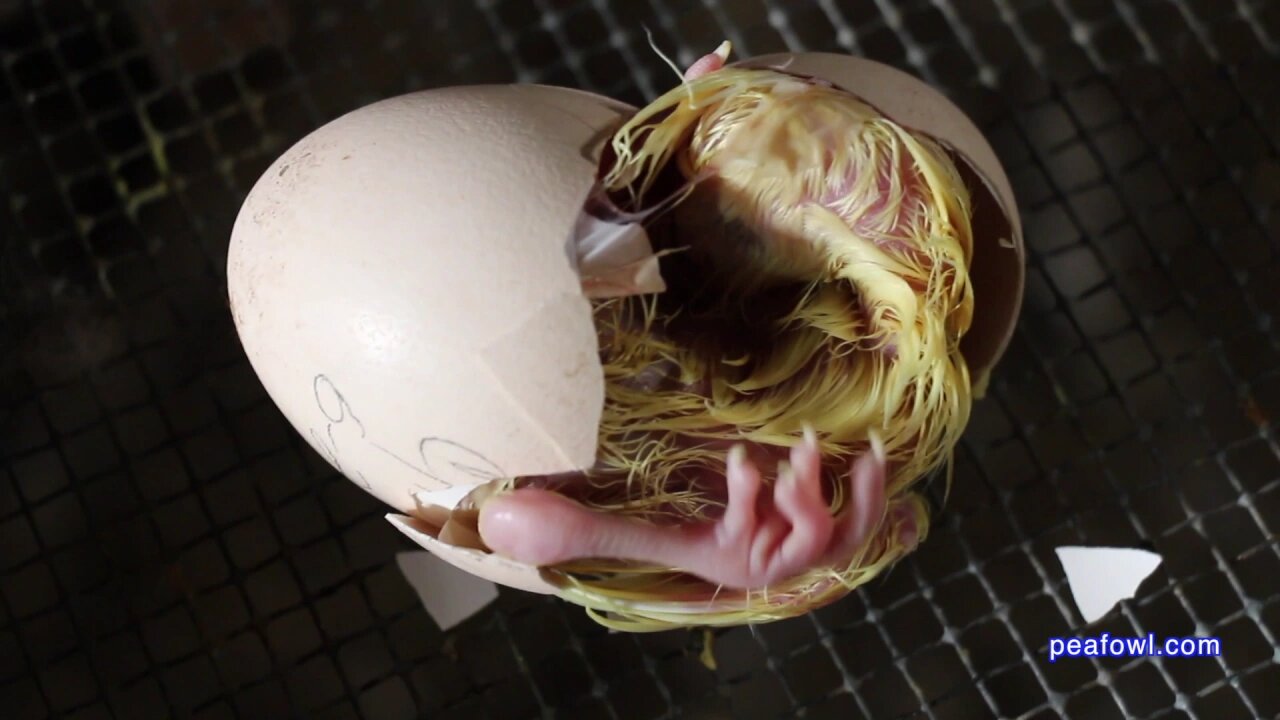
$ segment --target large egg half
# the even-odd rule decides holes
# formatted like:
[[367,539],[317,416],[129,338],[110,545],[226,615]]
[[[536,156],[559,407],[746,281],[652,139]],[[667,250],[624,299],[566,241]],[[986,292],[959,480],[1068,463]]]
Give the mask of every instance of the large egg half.
[[512,473],[561,472],[589,466],[594,459],[604,387],[589,302],[583,291],[570,238],[595,173],[595,146],[627,110],[626,106],[576,90],[537,86],[489,86],[432,90],[381,101],[334,120],[297,143],[271,165],[249,194],[233,228],[228,260],[229,302],[248,358],[271,397],[298,431],[339,470],[396,510],[412,510],[414,493],[473,485]]

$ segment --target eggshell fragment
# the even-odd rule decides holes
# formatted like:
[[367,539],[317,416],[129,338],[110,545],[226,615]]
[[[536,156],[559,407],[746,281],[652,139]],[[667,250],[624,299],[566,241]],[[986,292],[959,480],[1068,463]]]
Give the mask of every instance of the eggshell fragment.
[[858,57],[831,53],[785,53],[754,57],[735,64],[744,67],[770,68],[823,80],[860,97],[896,123],[929,136],[958,153],[985,186],[986,193],[974,192],[974,251],[970,271],[976,305],[973,323],[962,344],[976,395],[982,396],[990,371],[1004,353],[1013,335],[1022,300],[1025,274],[1025,253],[1021,225],[1013,189],[993,149],[973,122],[942,93],[921,80],[896,68]]
[[473,574],[459,569],[426,551],[404,551],[396,554],[396,562],[408,584],[413,588],[422,604],[441,631],[447,631],[468,619],[497,599],[499,593],[496,585]]
[[581,91],[541,86],[485,86],[431,90],[380,101],[324,125],[285,152],[253,187],[234,225],[228,259],[228,289],[236,325],[250,361],[271,397],[305,438],[339,470],[395,509],[414,509],[413,493],[473,485],[506,476],[570,471],[593,465],[604,389],[591,308],[583,284],[584,274],[605,279],[621,292],[662,288],[645,234],[597,220],[584,228],[579,218],[595,179],[600,147],[629,106]]
[[1091,624],[1103,617],[1120,602],[1134,597],[1143,581],[1153,573],[1162,561],[1161,556],[1146,550],[1135,548],[1063,546],[1054,548],[1066,576],[1071,594],[1084,621]]
[[578,234],[579,267],[582,277],[583,290],[589,298],[606,298],[666,291],[666,287],[660,273],[659,257],[655,255],[643,227],[637,223],[615,224],[584,213],[579,221]]
[[535,567],[512,561],[495,554],[453,545],[440,541],[436,536],[439,530],[418,519],[404,515],[388,514],[387,518],[398,530],[418,544],[452,565],[484,579],[517,589],[540,594],[557,594],[558,588],[546,579],[542,571]]

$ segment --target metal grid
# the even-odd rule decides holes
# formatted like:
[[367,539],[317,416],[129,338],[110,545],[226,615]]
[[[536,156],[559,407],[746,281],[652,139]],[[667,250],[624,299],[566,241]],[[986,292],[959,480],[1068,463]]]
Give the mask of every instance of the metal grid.
[[[1272,420],[1280,411],[1280,82],[1280,4],[1263,0],[815,0],[512,0],[332,3],[232,0],[214,2],[52,1],[0,3],[0,259],[0,706],[6,717],[651,717],[1212,718],[1280,717],[1280,447]],[[1024,320],[960,451],[955,486],[927,544],[880,582],[804,619],[718,633],[714,672],[698,662],[701,634],[611,635],[560,602],[505,591],[495,607],[445,635],[432,625],[392,562],[405,543],[381,518],[382,508],[312,454],[268,401],[240,352],[225,301],[223,271],[229,229],[245,192],[280,151],[328,119],[374,99],[434,85],[514,80],[581,86],[639,103],[672,83],[671,73],[647,47],[644,28],[682,63],[729,37],[742,55],[801,48],[859,53],[913,71],[950,93],[984,128],[1011,175],[1024,215],[1030,257]],[[1221,635],[1222,658],[1046,661],[1047,638],[1080,627],[1052,548],[1077,543],[1154,547],[1165,563],[1139,594],[1093,628],[1114,634]]]

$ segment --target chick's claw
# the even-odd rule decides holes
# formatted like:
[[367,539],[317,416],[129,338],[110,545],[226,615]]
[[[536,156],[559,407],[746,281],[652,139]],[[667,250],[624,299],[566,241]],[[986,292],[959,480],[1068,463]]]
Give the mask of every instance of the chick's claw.
[[849,474],[848,495],[849,499],[846,508],[836,520],[837,528],[834,533],[834,540],[823,562],[833,564],[849,559],[853,555],[886,515],[885,485],[886,481],[886,460],[876,439],[873,443],[873,451],[861,457],[853,463]]
[[731,44],[726,40],[718,46],[715,51],[700,58],[687,68],[682,78],[687,81],[693,80],[723,67],[728,58],[731,51]]
[[760,470],[740,446],[729,452],[725,477],[728,498],[723,516],[715,522],[678,527],[665,527],[628,518],[594,512],[568,498],[546,490],[526,488],[491,499],[480,511],[480,532],[493,551],[524,563],[547,565],[592,558],[639,561],[678,568],[725,587],[749,589],[770,586],[817,567],[845,565],[886,516],[884,455],[872,452],[856,461],[848,477],[848,509],[833,519],[822,493],[820,453],[815,436],[811,432],[791,451],[789,461],[780,463],[773,486],[767,488]]

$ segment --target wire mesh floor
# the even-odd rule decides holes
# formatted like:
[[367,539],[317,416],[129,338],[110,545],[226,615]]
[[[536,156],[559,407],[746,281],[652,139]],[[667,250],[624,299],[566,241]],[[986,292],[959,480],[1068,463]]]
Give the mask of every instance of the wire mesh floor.
[[[1263,0],[859,0],[399,1],[322,4],[294,0],[0,2],[0,347],[0,713],[6,717],[440,717],[1185,718],[1280,717],[1280,448],[1273,419],[1280,410],[1280,3]],[[700,663],[702,633],[607,634],[569,604],[512,592],[464,625],[442,634],[423,611],[393,561],[409,544],[382,519],[383,508],[313,455],[268,400],[241,354],[225,299],[224,261],[231,224],[246,191],[277,154],[322,122],[375,99],[435,85],[519,81],[581,86],[640,103],[676,80],[648,46],[644,30],[683,63],[728,37],[742,56],[795,48],[862,53],[920,75],[951,94],[986,131],[1013,179],[1027,228],[1029,284],[1021,327],[960,449],[953,491],[925,546],[868,589],[802,619],[717,633],[715,671]],[[1090,633],[1221,636],[1221,658],[1047,659],[1049,636],[1084,632],[1052,548],[1069,543],[1154,548],[1165,564]]]

